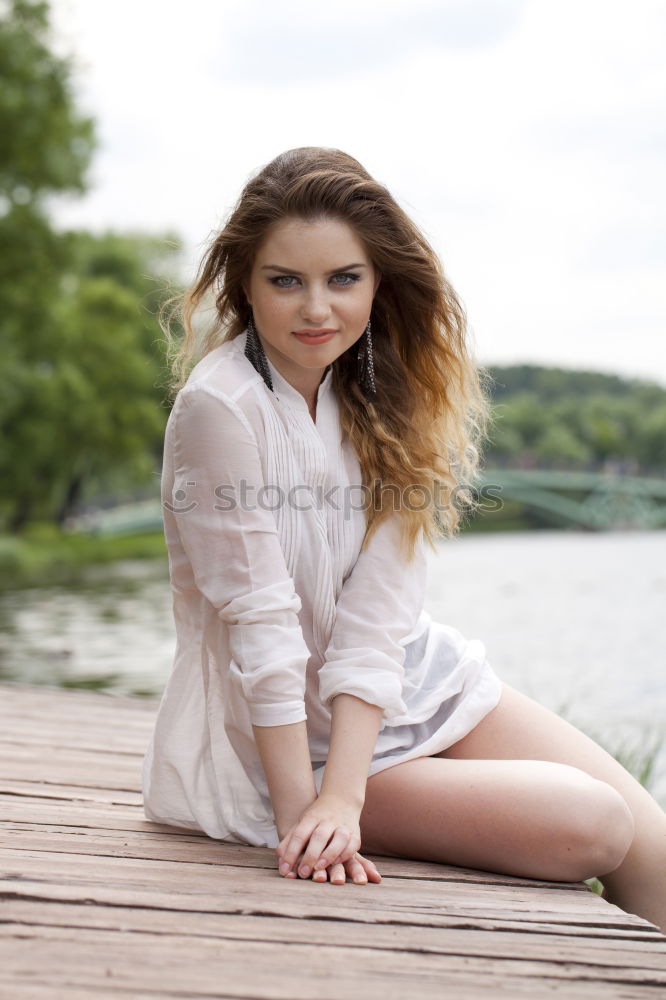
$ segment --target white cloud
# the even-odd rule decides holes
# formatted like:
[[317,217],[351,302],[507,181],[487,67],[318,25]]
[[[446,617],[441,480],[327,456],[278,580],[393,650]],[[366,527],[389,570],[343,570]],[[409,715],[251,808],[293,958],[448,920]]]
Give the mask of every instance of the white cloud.
[[192,268],[203,242],[232,205],[249,174],[282,150],[299,145],[338,146],[360,159],[390,189],[427,232],[466,305],[481,361],[519,360],[606,369],[666,380],[664,255],[666,70],[663,61],[666,9],[661,2],[602,0],[480,0],[454,3],[429,0],[341,0],[333,6],[290,1],[273,6],[254,0],[192,0],[187,4],[154,0],[55,0],[54,14],[62,42],[78,54],[81,99],[99,121],[101,144],[93,170],[94,187],[84,200],[57,208],[62,224],[177,230],[186,238]]

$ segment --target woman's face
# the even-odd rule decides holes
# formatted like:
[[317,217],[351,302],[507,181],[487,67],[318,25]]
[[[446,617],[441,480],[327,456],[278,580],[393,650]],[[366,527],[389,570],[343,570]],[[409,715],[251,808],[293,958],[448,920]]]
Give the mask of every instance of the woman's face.
[[309,222],[299,218],[288,218],[275,225],[259,248],[245,290],[266,355],[286,380],[305,395],[314,395],[326,367],[352,346],[362,335],[368,322],[379,276],[355,231],[345,222],[330,217]]

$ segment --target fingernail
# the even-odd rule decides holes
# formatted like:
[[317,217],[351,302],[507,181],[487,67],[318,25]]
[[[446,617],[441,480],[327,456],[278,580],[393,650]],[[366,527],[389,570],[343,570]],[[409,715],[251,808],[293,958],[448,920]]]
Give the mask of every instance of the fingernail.
[[310,873],[310,868],[307,866],[302,866],[300,870],[300,874],[304,877],[307,877]]
[[282,874],[286,874],[290,870],[290,866],[287,862],[283,862],[280,866],[280,871]]

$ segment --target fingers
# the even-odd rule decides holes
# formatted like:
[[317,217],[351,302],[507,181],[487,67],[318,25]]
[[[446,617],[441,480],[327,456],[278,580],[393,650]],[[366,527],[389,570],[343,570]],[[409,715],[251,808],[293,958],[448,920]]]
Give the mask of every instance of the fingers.
[[[276,849],[280,873],[286,877],[294,877],[309,878],[314,872],[323,871],[327,872],[330,879],[332,866],[337,865],[334,881],[345,881],[346,875],[341,879],[341,873],[345,872],[344,864],[357,855],[357,863],[354,867],[354,873],[358,872],[358,864],[361,868],[360,879],[369,878],[373,881],[380,881],[380,875],[371,863],[356,854],[362,844],[358,832],[326,822],[317,823],[306,819],[293,828],[280,842]],[[354,874],[350,872],[350,876],[354,879]]]
[[296,870],[296,862],[303,844],[307,838],[292,840],[282,856],[280,870],[283,874],[294,868],[303,879],[309,877],[314,869],[324,869],[335,863],[341,863],[353,856],[360,846],[360,837],[343,828],[335,830],[328,825],[319,824],[310,837],[304,854]]
[[[342,863],[334,863],[325,868],[314,870],[311,875],[312,880],[320,883],[329,881],[333,884],[345,884],[348,876],[356,884],[366,884],[370,882],[381,883],[381,876],[373,863],[357,853],[353,857]],[[290,872],[288,877],[298,877],[294,872]]]
[[320,869],[313,872],[312,876],[312,880],[318,882],[325,882],[329,879],[332,884],[344,884],[346,880],[346,874],[343,864],[331,865],[328,869]]
[[312,880],[316,882],[326,882],[328,880],[333,884],[345,884],[347,873],[344,864],[333,864],[327,868],[315,870],[312,874]]
[[[292,831],[290,836],[278,845],[277,852],[280,859],[280,872],[284,874],[291,870],[298,870],[298,874],[307,878],[311,873],[315,863],[328,843],[335,830],[334,824],[311,821],[300,824]],[[334,860],[351,836],[350,831],[340,831],[343,835],[334,840],[336,845],[335,852],[330,859],[329,863]],[[307,848],[298,867],[296,863],[307,844]]]
[[314,882],[325,882],[330,880],[332,884],[344,884],[348,876],[355,884],[380,883],[382,878],[374,863],[357,852],[343,863],[337,862],[324,868],[315,867],[310,876],[299,876],[299,868],[303,862],[303,856],[296,859],[293,869],[283,875],[288,878],[311,877]]
[[316,869],[312,876],[313,881],[324,882],[328,879],[333,884],[344,884],[348,876],[356,884],[367,884],[369,880],[377,883],[381,881],[381,876],[373,863],[357,853],[344,863],[334,863],[326,869]]
[[357,853],[354,860],[358,860],[362,867],[368,879],[373,882],[377,883],[381,882],[381,876],[373,862],[370,861]]
[[329,872],[329,879],[332,884],[344,884],[346,881],[346,872],[344,864],[332,864],[328,870]]
[[306,851],[304,859],[305,866],[309,864],[309,856],[313,857],[313,865],[315,870],[329,867],[330,865],[343,863],[350,859],[357,852],[361,845],[361,837],[344,830],[338,830],[320,855],[316,853],[310,855],[310,850]]
[[[290,871],[296,869],[296,863],[302,852],[305,844],[310,840],[314,830],[318,824],[312,821],[298,824],[279,844],[277,850],[279,861],[279,869],[282,874],[286,874]],[[321,846],[325,845],[325,841]]]
[[[317,827],[310,839],[298,869],[298,874],[302,877],[309,877],[317,861],[319,868],[327,867],[328,863],[320,864],[318,860],[326,848],[332,831],[325,827],[321,828]],[[341,835],[338,831],[333,838],[326,853],[327,855],[332,846],[339,843],[342,840],[345,844],[349,838],[349,834]],[[330,860],[332,861],[340,851],[336,849]]]

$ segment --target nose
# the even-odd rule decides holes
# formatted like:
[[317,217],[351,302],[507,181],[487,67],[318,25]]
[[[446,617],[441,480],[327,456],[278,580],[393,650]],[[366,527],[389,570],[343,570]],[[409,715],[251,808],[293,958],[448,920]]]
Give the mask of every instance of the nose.
[[313,326],[322,325],[329,318],[331,310],[327,292],[328,291],[314,285],[306,290],[301,306],[301,314],[303,321]]

